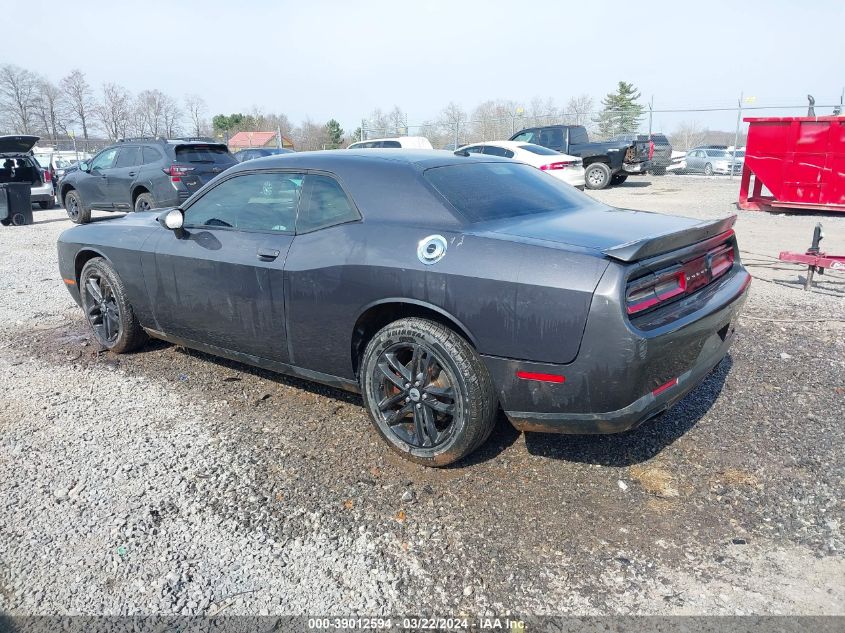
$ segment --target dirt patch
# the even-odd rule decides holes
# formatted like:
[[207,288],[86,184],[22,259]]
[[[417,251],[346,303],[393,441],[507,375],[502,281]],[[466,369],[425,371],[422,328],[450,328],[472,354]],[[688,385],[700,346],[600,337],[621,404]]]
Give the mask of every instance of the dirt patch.
[[630,470],[631,477],[638,482],[646,492],[664,498],[680,497],[680,493],[678,485],[669,471],[656,466],[633,466]]

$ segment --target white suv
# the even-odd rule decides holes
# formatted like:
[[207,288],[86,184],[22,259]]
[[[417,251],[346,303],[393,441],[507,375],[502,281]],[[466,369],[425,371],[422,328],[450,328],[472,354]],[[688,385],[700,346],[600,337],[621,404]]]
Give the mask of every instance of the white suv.
[[389,138],[373,139],[357,142],[349,145],[347,149],[380,148],[425,149],[434,149],[427,138],[418,136],[403,136]]

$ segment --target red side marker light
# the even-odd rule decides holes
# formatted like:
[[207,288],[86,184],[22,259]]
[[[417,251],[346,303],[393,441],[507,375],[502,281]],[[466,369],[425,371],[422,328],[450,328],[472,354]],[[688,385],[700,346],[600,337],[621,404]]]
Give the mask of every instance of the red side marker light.
[[556,383],[565,383],[565,376],[552,374],[530,372],[519,370],[515,373],[519,379]]
[[674,378],[669,381],[655,389],[651,392],[656,396],[673,387],[678,384],[678,378]]

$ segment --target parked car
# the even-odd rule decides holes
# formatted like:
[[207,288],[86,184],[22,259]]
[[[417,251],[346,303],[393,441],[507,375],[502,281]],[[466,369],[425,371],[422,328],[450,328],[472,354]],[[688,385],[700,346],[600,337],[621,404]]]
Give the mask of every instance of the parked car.
[[499,405],[518,429],[570,433],[609,433],[634,428],[666,410],[702,381],[727,352],[751,279],[739,260],[732,217],[711,221],[611,208],[525,164],[493,156],[427,151],[368,150],[295,153],[237,165],[199,190],[175,209],[128,214],[117,220],[69,228],[58,239],[60,277],[83,311],[98,344],[118,354],[136,349],[150,336],[257,366],[361,393],[376,429],[394,451],[417,463],[443,467],[483,445],[494,427]]
[[602,189],[612,184],[617,185],[623,183],[630,174],[641,174],[646,172],[651,164],[648,159],[650,148],[648,142],[638,141],[624,141],[590,142],[586,128],[578,125],[552,125],[541,127],[524,129],[513,135],[510,140],[532,143],[551,148],[565,154],[581,157],[585,168],[586,187],[590,189]]
[[542,146],[514,141],[493,141],[474,144],[459,148],[458,152],[488,155],[510,158],[537,168],[579,189],[583,190],[585,186],[585,172],[581,159],[577,157],[566,155]]
[[34,155],[39,164],[42,168],[51,172],[51,179],[55,195],[57,189],[58,183],[64,176],[66,170],[72,166],[72,162],[57,152],[45,151],[38,151],[36,148]]
[[667,169],[672,163],[673,150],[670,142],[664,134],[660,133],[652,133],[651,135],[647,134],[627,134],[616,136],[613,140],[630,142],[637,141],[651,143],[651,147],[649,157],[651,164],[649,171],[656,175],[665,175]]
[[123,140],[102,150],[89,161],[82,161],[76,169],[66,173],[60,184],[59,196],[71,220],[76,223],[88,223],[92,209],[107,211],[138,211],[178,205],[209,181],[237,162],[225,145],[209,139],[192,138],[163,139],[159,138],[137,138]]
[[725,175],[732,174],[740,174],[742,171],[742,161],[733,159],[732,153],[726,149],[722,149],[704,148],[700,147],[690,150],[687,154],[685,159],[686,165],[684,170],[688,173],[702,173],[706,175],[720,174]]
[[55,200],[53,191],[52,174],[50,170],[42,168],[31,152],[40,137],[27,135],[0,136],[0,183],[23,182],[31,183],[31,202],[36,203],[43,209],[52,208]]
[[353,143],[346,149],[379,149],[386,148],[395,149],[399,148],[408,149],[432,149],[432,145],[427,138],[418,136],[404,136],[391,138],[373,139]]
[[233,156],[239,162],[243,162],[245,161],[268,156],[285,154],[289,153],[293,153],[293,150],[285,148],[249,148],[234,153]]

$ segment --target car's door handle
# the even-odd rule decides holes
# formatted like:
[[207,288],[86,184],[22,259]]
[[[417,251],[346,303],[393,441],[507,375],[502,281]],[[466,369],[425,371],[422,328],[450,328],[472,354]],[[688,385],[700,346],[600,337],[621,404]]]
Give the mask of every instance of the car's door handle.
[[276,259],[279,255],[280,251],[276,249],[259,248],[257,252],[258,259],[265,261],[272,261]]
[[128,176],[134,177],[136,174],[136,172],[129,172]]

